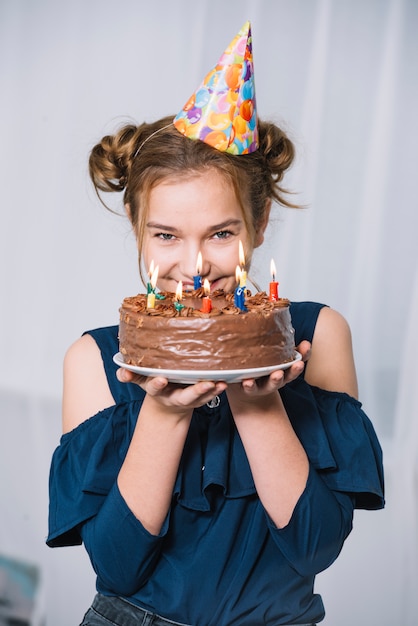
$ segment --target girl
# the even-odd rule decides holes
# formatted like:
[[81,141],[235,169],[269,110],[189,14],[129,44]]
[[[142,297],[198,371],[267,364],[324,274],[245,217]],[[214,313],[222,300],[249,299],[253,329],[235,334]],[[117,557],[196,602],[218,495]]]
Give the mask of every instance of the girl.
[[[351,528],[354,507],[376,509],[383,506],[381,451],[373,429],[359,402],[349,327],[339,313],[318,303],[307,302],[290,305],[296,340],[305,360],[262,379],[230,384],[208,380],[187,386],[173,384],[161,377],[145,378],[116,367],[111,357],[118,351],[117,325],[87,332],[69,348],[64,363],[63,436],[52,462],[49,546],[84,544],[97,576],[97,595],[81,624],[231,626],[314,624],[325,617],[321,597],[313,592],[314,577],[336,559]],[[97,191],[124,191],[124,204],[136,236],[141,263],[147,268],[153,258],[159,264],[159,289],[174,292],[179,281],[191,289],[198,251],[203,252],[202,278],[208,278],[213,289],[234,290],[239,239],[244,243],[247,261],[263,240],[273,200],[291,207],[280,184],[295,155],[292,143],[277,125],[258,121],[258,149],[244,155],[232,155],[181,134],[168,117],[151,124],[127,125],[114,135],[104,137],[90,155],[90,175]]]

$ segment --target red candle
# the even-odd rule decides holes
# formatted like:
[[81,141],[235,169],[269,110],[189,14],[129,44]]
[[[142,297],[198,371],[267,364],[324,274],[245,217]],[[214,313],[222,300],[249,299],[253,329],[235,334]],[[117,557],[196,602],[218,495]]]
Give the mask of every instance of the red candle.
[[276,274],[276,269],[275,264],[273,259],[271,260],[270,269],[272,277],[272,281],[269,284],[269,300],[272,301],[276,301],[279,299],[278,288],[279,283],[275,280]]
[[210,313],[212,309],[212,303],[209,293],[210,295],[210,286],[209,282],[206,278],[204,281],[204,287],[205,295],[202,300],[202,307],[201,312],[206,313]]

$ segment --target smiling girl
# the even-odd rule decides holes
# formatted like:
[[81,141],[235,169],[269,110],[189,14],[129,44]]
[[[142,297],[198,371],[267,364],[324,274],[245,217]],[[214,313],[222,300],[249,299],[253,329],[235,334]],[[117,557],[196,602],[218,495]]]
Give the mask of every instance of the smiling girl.
[[[50,547],[84,543],[97,577],[97,594],[82,624],[229,626],[315,624],[325,616],[321,597],[313,592],[315,575],[335,561],[351,529],[354,507],[374,509],[383,506],[381,452],[375,433],[357,398],[357,386],[349,326],[339,313],[318,303],[304,302],[290,305],[296,342],[305,359],[262,379],[229,384],[207,380],[188,386],[173,384],[162,377],[146,378],[116,367],[111,357],[118,351],[118,326],[89,330],[68,349],[64,363],[63,435],[51,467]],[[254,249],[262,244],[273,201],[290,206],[281,182],[295,155],[292,143],[278,126],[258,120],[258,148],[249,154],[230,154],[179,133],[169,116],[152,124],[128,125],[97,143],[90,156],[90,175],[97,192],[124,192],[124,205],[134,231],[142,265],[147,268],[153,259],[159,264],[158,288],[174,292],[178,282],[192,289],[198,251],[203,252],[202,278],[207,278],[214,289],[234,290],[239,240],[243,242],[249,264]]]

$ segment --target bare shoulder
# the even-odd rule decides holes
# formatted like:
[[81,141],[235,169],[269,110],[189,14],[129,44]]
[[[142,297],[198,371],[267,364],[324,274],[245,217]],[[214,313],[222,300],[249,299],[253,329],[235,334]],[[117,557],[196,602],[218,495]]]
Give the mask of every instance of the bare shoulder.
[[115,403],[109,388],[99,348],[93,338],[89,335],[84,335],[78,339],[69,347],[64,358],[64,372],[63,393],[62,414],[63,432],[68,432],[99,411]]
[[306,379],[308,383],[329,391],[345,392],[357,399],[358,393],[357,379],[353,354],[351,330],[345,318],[334,309],[324,307],[319,314],[312,342],[311,356],[306,366]]

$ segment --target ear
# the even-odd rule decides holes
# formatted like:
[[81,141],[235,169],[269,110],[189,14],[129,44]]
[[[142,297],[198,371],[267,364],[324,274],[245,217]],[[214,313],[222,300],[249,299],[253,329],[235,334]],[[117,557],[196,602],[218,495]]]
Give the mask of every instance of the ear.
[[272,203],[272,199],[268,199],[266,202],[264,214],[261,222],[255,234],[254,243],[254,248],[259,247],[264,241],[264,234],[268,224],[269,220]]

